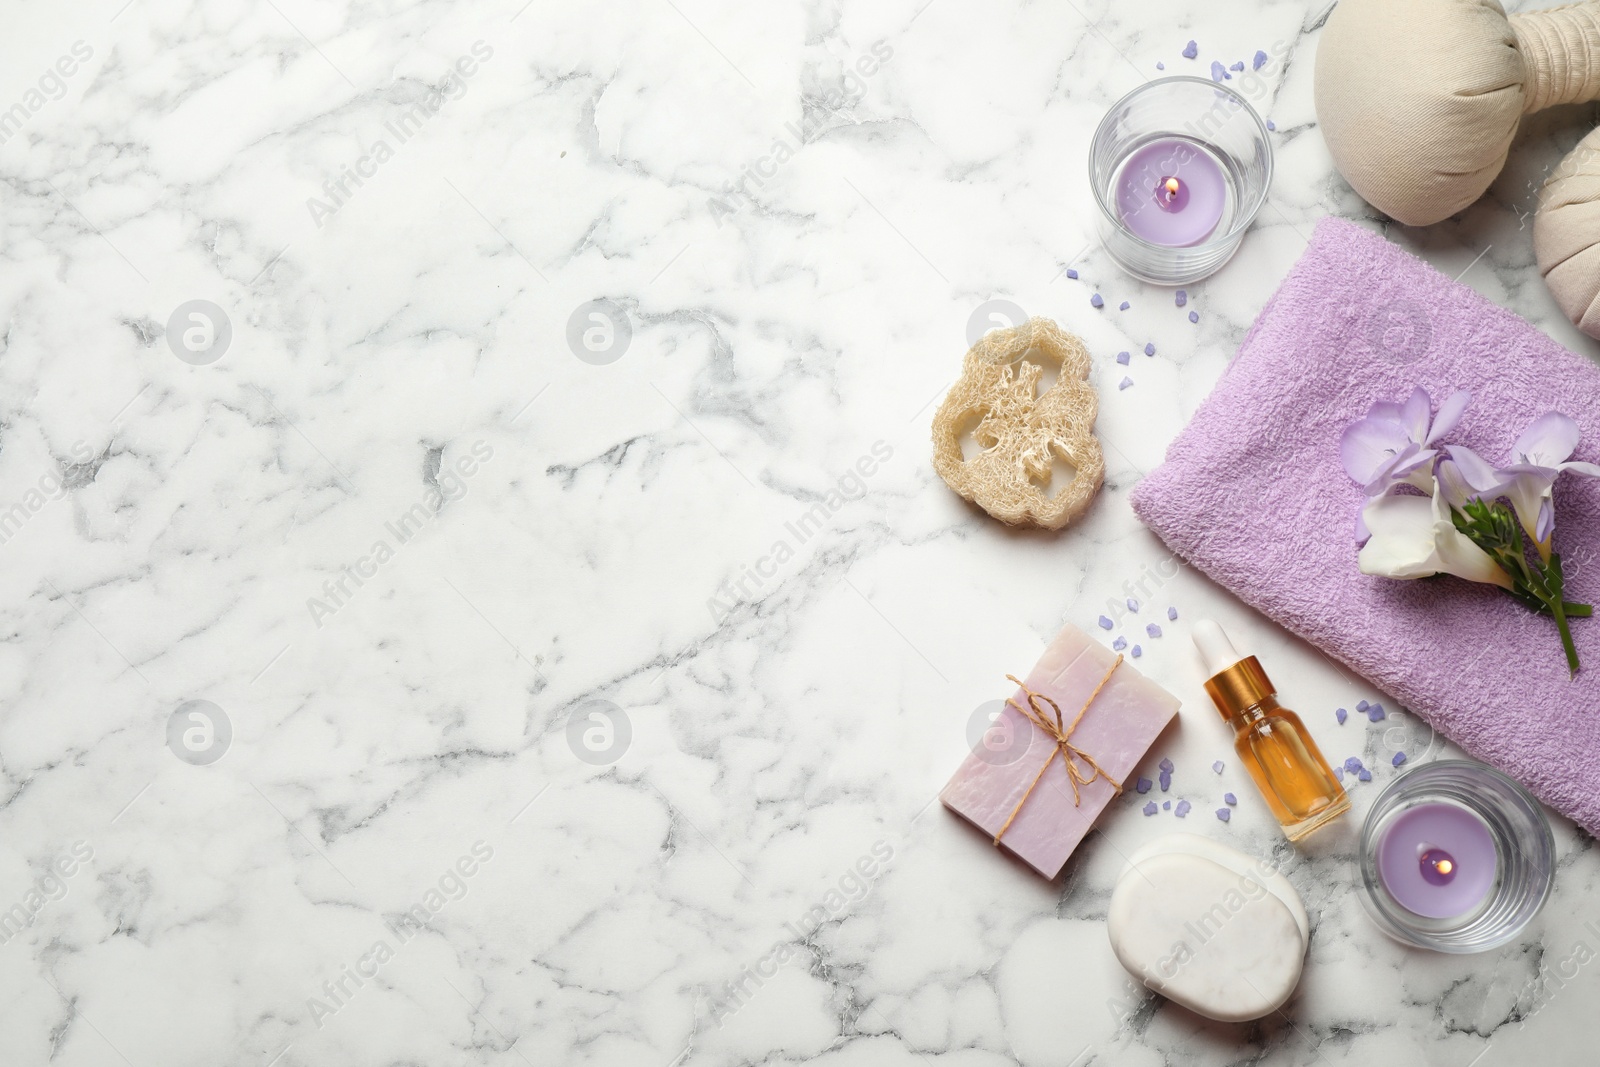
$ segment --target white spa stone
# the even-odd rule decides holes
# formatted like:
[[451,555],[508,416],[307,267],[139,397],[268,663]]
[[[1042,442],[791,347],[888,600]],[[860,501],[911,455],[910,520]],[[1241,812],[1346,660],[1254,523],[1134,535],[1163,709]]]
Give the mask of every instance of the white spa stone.
[[1272,1012],[1290,997],[1300,977],[1306,945],[1304,909],[1290,885],[1249,857],[1192,835],[1177,835],[1141,849],[1117,883],[1109,909],[1108,932],[1114,953],[1127,970],[1149,988],[1203,1016],[1225,1022],[1249,1021]]

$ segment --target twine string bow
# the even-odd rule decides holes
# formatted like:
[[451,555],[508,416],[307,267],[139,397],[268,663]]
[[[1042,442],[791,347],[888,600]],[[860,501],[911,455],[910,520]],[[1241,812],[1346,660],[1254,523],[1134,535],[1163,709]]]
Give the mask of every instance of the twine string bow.
[[[1064,717],[1058,704],[1050,697],[1035,692],[1014,676],[1007,675],[1008,679],[1016,684],[1027,697],[1027,708],[1010,699],[1006,703],[1055,740],[1048,757],[993,839],[993,843],[997,846],[1057,755],[1061,755],[1069,773],[1075,807],[1080,803],[1079,786],[1086,786],[1098,778],[1104,778],[1119,795],[1124,787],[1100,767],[1091,755],[1070,740],[1071,736],[1096,698],[1123,661],[1123,656],[1119,654],[1069,724],[1064,726]],[[1080,766],[1080,762],[1093,770],[1086,776]],[[1049,705],[1053,715],[1047,714],[1041,703]]]

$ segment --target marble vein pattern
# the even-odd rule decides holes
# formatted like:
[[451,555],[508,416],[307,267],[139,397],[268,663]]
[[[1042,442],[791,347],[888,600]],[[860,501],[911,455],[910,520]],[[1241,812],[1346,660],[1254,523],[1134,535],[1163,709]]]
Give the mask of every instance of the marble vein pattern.
[[[1554,902],[1514,945],[1479,958],[1417,955],[1381,938],[1360,911],[1349,867],[1355,824],[1291,851],[1242,774],[1202,690],[1186,627],[1212,614],[1258,653],[1332,758],[1359,755],[1380,773],[1352,790],[1359,819],[1402,750],[1418,761],[1454,751],[1404,711],[1337,724],[1333,709],[1384,697],[1176,562],[1132,517],[1126,497],[1206,394],[1321,216],[1359,218],[1591,356],[1536,277],[1529,228],[1541,178],[1597,119],[1591,108],[1535,116],[1490,196],[1454,220],[1420,232],[1378,218],[1334,172],[1312,108],[1312,69],[1327,0],[776,1],[322,0],[13,0],[0,38],[0,1054],[5,1065],[303,1067],[318,1065],[1116,1065],[1590,1063],[1600,872],[1590,838],[1557,819],[1561,866]],[[1055,884],[1009,861],[934,801],[993,703],[1066,621],[1143,646],[1137,665],[1185,703],[1139,773],[1170,757],[1187,818],[1122,797]],[[1261,49],[1273,63],[1234,77],[1277,130],[1271,200],[1234,261],[1187,297],[1130,280],[1096,246],[1084,153],[1111,102],[1149,78],[1248,61]],[[1283,1012],[1241,1027],[1207,1023],[1136,987],[1113,961],[1102,920],[1127,853],[1177,828],[1279,859],[1313,917],[1306,976]],[[1089,345],[1109,472],[1084,521],[1059,534],[1006,530],[947,491],[929,467],[929,420],[972,335],[1020,314],[1052,316]],[[1130,596],[1143,605],[1100,632],[1094,619]]]

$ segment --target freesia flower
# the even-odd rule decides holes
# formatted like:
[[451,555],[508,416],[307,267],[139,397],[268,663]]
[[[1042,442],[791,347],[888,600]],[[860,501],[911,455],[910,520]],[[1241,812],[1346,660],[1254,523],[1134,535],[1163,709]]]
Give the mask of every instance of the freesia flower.
[[1404,404],[1382,401],[1373,403],[1366,417],[1349,424],[1341,438],[1341,458],[1348,473],[1371,496],[1381,495],[1398,484],[1409,484],[1425,492],[1432,492],[1432,464],[1439,452],[1431,446],[1455,427],[1470,399],[1468,390],[1460,390],[1443,400],[1435,417],[1428,393],[1418,385]]
[[1510,591],[1514,581],[1486,552],[1456,528],[1448,502],[1441,491],[1428,498],[1409,494],[1386,494],[1370,499],[1361,512],[1370,536],[1358,555],[1358,567],[1363,574],[1400,579],[1415,579],[1445,573],[1476,582],[1497,585]]
[[1600,476],[1600,465],[1569,460],[1579,440],[1580,430],[1574,420],[1558,412],[1550,412],[1535,421],[1519,437],[1512,447],[1512,464],[1498,473],[1507,480],[1503,493],[1510,501],[1529,539],[1533,541],[1542,559],[1549,561],[1554,520],[1553,487],[1560,474],[1569,470],[1589,477]]

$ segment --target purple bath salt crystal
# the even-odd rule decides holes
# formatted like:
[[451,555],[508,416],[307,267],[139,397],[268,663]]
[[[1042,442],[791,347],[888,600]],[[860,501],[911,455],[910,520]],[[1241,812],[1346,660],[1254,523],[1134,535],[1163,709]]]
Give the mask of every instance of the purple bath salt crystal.
[[1158,764],[1159,769],[1170,774],[1175,770],[1175,764],[1168,758],[1163,758]]
[[1386,713],[1382,705],[1376,703],[1369,706],[1367,713],[1370,722],[1376,722],[1386,718]]
[[1079,274],[1076,269],[1068,268],[1066,271],[1066,276],[1070,279],[1075,280],[1079,278]]
[[1392,758],[1391,763],[1393,767],[1398,767],[1405,763],[1407,758],[1404,752],[1396,752]]
[[1233,806],[1237,804],[1237,799],[1234,793],[1229,792],[1224,794],[1224,800],[1227,805]]
[[1185,58],[1192,59],[1196,58],[1198,53],[1197,42],[1194,40],[1190,40],[1183,50],[1182,54]]
[[1358,758],[1353,756],[1348,758],[1343,762],[1343,767],[1346,772],[1355,773],[1363,768],[1362,761]]
[[1358,779],[1363,782],[1369,782],[1373,779],[1370,771],[1364,768],[1362,768],[1357,774]]
[[1144,349],[1144,354],[1147,356],[1154,356],[1156,352],[1156,349],[1153,343],[1147,343]]
[[1169,606],[1167,610],[1167,616],[1170,621],[1175,621],[1178,617],[1177,608]]
[[1096,293],[1091,296],[1090,302],[1092,307],[1099,308],[1103,307],[1104,302],[1103,297],[1098,293]]
[[1139,604],[1137,600],[1132,598],[1127,598],[1126,604],[1129,611],[1136,613],[1139,611]]
[[1175,295],[1175,302],[1177,307],[1183,307],[1187,304],[1188,295],[1185,289],[1178,289]]
[[1137,778],[1135,787],[1137,793],[1142,794],[1148,793],[1153,784],[1151,780],[1142,776]]
[[1356,704],[1356,711],[1359,713],[1366,713],[1371,704],[1363,698]]
[[1170,810],[1172,806],[1172,802],[1169,800],[1162,802],[1162,808],[1165,810]]
[[1098,617],[1098,623],[1101,628],[1108,631],[1114,628],[1114,622],[1107,616],[1102,615]]
[[1138,658],[1142,656],[1142,647],[1136,644],[1132,646],[1131,655],[1134,658]]
[[1342,767],[1336,765],[1332,768],[1335,779],[1339,782],[1342,783],[1344,779],[1344,771]]
[[1174,810],[1175,816],[1181,818],[1186,817],[1192,806],[1188,800],[1180,800]]
[[1129,364],[1130,360],[1130,354],[1127,350],[1117,353],[1116,362],[1125,366]]
[[1172,779],[1171,773],[1167,771],[1162,771],[1158,776],[1160,788],[1164,792],[1169,791]]
[[1131,305],[1128,301],[1124,301],[1120,304],[1119,309],[1124,311],[1129,309]]
[[1162,629],[1155,623],[1151,623],[1146,626],[1147,635],[1151,638],[1160,638],[1162,635]]
[[1270,131],[1276,131],[1276,127],[1274,122],[1270,119],[1266,121],[1266,128]]
[[1341,726],[1345,723],[1348,716],[1347,710],[1341,707],[1336,709],[1335,715],[1338,722]]
[[1258,70],[1269,61],[1269,55],[1264,51],[1258,50],[1253,58],[1252,65],[1252,70]]
[[1229,70],[1237,72],[1242,72],[1245,66],[1242,61],[1237,61],[1228,68]]
[[1132,379],[1125,376],[1118,384],[1119,391],[1124,390],[1132,386],[1134,383]]
[[1156,64],[1156,69],[1161,70],[1165,69],[1164,63],[1158,61]]
[[1119,635],[1113,642],[1112,647],[1114,651],[1121,651],[1127,647],[1127,638]]
[[1231,809],[1224,807],[1216,810],[1216,816],[1220,821],[1229,822],[1231,818]]
[[1225,766],[1222,760],[1218,760],[1213,763],[1212,768],[1214,772],[1220,775],[1223,771]]
[[1231,77],[1221,63],[1217,61],[1213,61],[1211,65],[1211,79],[1215,82],[1220,82]]
[[1159,809],[1155,801],[1149,801],[1142,809],[1144,816],[1151,816],[1156,815]]
[[1198,312],[1191,310],[1188,314],[1188,318],[1191,323],[1198,323],[1199,319]]

